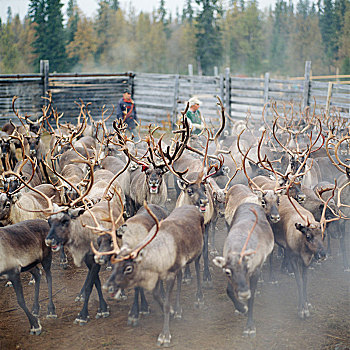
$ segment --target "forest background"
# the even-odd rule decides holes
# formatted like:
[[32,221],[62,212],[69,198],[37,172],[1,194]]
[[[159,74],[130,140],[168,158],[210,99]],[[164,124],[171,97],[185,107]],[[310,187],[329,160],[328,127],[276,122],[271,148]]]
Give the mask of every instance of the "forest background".
[[6,20],[0,23],[0,74],[39,72],[39,60],[45,59],[50,61],[50,72],[142,72],[188,74],[188,65],[193,64],[194,74],[213,75],[215,65],[220,72],[226,67],[230,68],[231,74],[243,76],[258,76],[267,71],[273,76],[302,76],[304,72],[304,61],[312,61],[313,74],[350,74],[350,0],[319,0],[315,2],[300,0],[294,6],[292,1],[277,0],[274,7],[261,11],[256,0],[245,0],[225,1],[226,5],[217,0],[186,0],[184,7],[173,16],[167,12],[165,0],[160,0],[158,8],[151,13],[143,12],[136,14],[136,10],[131,7],[126,11],[121,9],[118,0],[98,0],[98,10],[95,16],[87,18],[74,0],[69,0],[66,14],[61,13],[63,5],[60,0],[31,0],[27,14],[23,20],[8,7]]

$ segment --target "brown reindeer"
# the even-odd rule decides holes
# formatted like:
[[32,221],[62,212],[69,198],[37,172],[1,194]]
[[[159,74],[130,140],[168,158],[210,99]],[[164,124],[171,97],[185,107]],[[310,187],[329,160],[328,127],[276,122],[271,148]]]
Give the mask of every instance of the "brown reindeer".
[[[139,244],[137,248],[130,253],[125,254],[122,247],[119,254],[115,260],[112,274],[106,283],[106,287],[111,293],[118,289],[138,286],[146,289],[152,291],[155,298],[162,308],[164,313],[164,322],[162,332],[158,335],[157,345],[169,346],[171,341],[171,336],[169,328],[170,308],[170,296],[177,276],[177,296],[175,306],[175,316],[180,318],[182,313],[180,305],[180,296],[182,273],[182,268],[193,261],[195,261],[197,276],[197,292],[196,294],[197,302],[202,302],[201,282],[199,276],[199,260],[203,247],[203,217],[196,207],[191,205],[186,205],[175,209],[168,217],[154,227],[144,241]],[[159,287],[160,281],[166,282],[166,290],[164,302],[160,295]]]
[[[45,244],[45,238],[49,230],[49,224],[44,220],[37,219],[35,220],[28,220],[12,225],[0,229],[0,252],[1,256],[0,263],[0,276],[5,276],[12,284],[16,293],[18,304],[26,314],[30,324],[30,334],[40,335],[42,328],[39,319],[39,295],[41,274],[37,266],[39,262],[43,266],[45,273],[48,286],[48,294],[49,300],[47,318],[57,318],[54,304],[52,300],[52,285],[51,266],[52,256],[51,251]],[[35,279],[35,288],[34,303],[31,313],[28,309],[24,299],[20,276],[20,272],[29,271]]]
[[255,336],[256,330],[253,320],[253,309],[254,297],[258,279],[263,265],[266,259],[273,250],[274,242],[273,232],[267,219],[264,210],[260,205],[252,203],[244,203],[238,206],[235,212],[229,232],[224,244],[223,256],[214,258],[213,262],[219,267],[223,269],[228,278],[227,291],[228,296],[233,302],[237,310],[242,313],[248,312],[248,320],[243,332],[244,336]]

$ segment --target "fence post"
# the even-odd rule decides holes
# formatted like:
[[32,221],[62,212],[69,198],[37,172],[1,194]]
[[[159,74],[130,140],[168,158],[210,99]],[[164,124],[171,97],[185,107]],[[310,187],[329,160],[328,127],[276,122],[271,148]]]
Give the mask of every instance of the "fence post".
[[173,109],[172,114],[172,123],[171,127],[174,128],[175,125],[177,120],[176,121],[177,113],[177,104],[179,96],[179,74],[175,75],[174,93]]
[[135,93],[134,84],[134,80],[135,74],[133,72],[129,72],[128,75],[129,75],[128,82],[128,88],[132,89],[131,90],[131,93],[133,97]]
[[264,104],[268,103],[269,97],[269,86],[270,76],[269,72],[267,72],[265,73],[264,90]]
[[[43,96],[46,96],[47,90],[48,92],[49,80],[49,60],[40,60],[40,74],[42,75],[43,83]],[[45,105],[47,104],[47,100],[45,98]]]
[[230,69],[228,66],[225,70],[225,108],[227,113],[231,116],[231,111],[230,95],[231,86],[230,73]]
[[220,92],[220,97],[222,101],[224,101],[225,91],[224,81],[224,77],[223,74],[220,74],[219,86]]
[[216,66],[214,66],[214,76],[218,76],[218,67]]
[[326,106],[326,116],[329,116],[330,105],[331,99],[332,94],[333,82],[329,82],[328,87],[327,97]]
[[311,68],[311,61],[306,61],[305,66],[304,84],[303,89],[303,100],[302,107],[303,109],[309,106],[309,100],[310,86]]

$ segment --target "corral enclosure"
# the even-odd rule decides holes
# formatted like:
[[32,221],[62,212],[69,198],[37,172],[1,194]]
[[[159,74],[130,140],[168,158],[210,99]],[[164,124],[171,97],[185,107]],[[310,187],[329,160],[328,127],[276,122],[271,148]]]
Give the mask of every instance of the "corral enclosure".
[[304,80],[271,79],[268,72],[264,78],[247,78],[231,76],[228,68],[224,74],[216,76],[202,76],[167,74],[155,74],[132,72],[109,74],[49,73],[49,61],[41,61],[41,74],[5,75],[0,75],[0,121],[3,125],[5,120],[15,117],[12,108],[12,96],[19,96],[15,106],[21,114],[40,115],[42,106],[45,102],[42,98],[47,91],[51,91],[53,104],[59,113],[63,113],[63,120],[68,121],[77,117],[79,110],[75,103],[82,100],[85,104],[89,103],[89,109],[93,117],[100,118],[104,107],[108,114],[113,112],[113,108],[118,102],[125,87],[131,88],[132,96],[135,101],[138,115],[144,125],[151,123],[162,125],[174,122],[190,97],[196,95],[202,101],[201,112],[209,126],[219,126],[219,119],[216,95],[221,98],[228,114],[234,119],[242,119],[248,116],[259,123],[265,105],[269,106],[274,100],[280,105],[292,103],[303,108],[316,103],[316,113],[323,111],[328,112],[334,109],[341,117],[349,117],[350,103],[350,86],[339,84],[315,81],[310,79],[311,69],[311,62],[306,62]]
[[[0,125],[10,118],[15,119],[11,104],[13,95],[19,96],[16,106],[22,114],[40,115],[44,91],[52,91],[54,106],[59,113],[64,113],[64,120],[76,120],[79,110],[74,101],[91,102],[89,109],[93,117],[100,118],[103,106],[111,112],[121,95],[124,87],[131,87],[139,115],[144,124],[153,123],[160,125],[174,119],[190,96],[197,95],[203,102],[201,109],[209,125],[218,125],[219,119],[216,108],[216,94],[221,97],[230,116],[241,120],[249,111],[253,118],[259,120],[265,103],[274,100],[287,103],[291,101],[305,106],[313,103],[310,96],[316,96],[318,109],[336,106],[342,109],[341,115],[347,117],[350,105],[350,88],[345,86],[331,86],[327,83],[305,81],[278,80],[270,79],[268,74],[263,78],[238,78],[227,75],[208,77],[130,73],[116,74],[45,74],[40,75],[10,76],[0,78],[0,86],[6,93],[0,95]],[[201,310],[194,307],[195,281],[182,287],[183,320],[171,320],[172,348],[179,349],[307,349],[341,350],[350,349],[350,285],[349,272],[343,271],[338,241],[332,240],[333,256],[320,264],[315,264],[309,272],[308,294],[312,306],[310,319],[301,321],[297,315],[297,287],[294,277],[279,272],[281,260],[274,259],[274,268],[279,281],[277,285],[268,283],[268,265],[263,270],[264,282],[259,283],[254,309],[257,334],[255,338],[244,338],[241,334],[246,321],[245,316],[235,314],[233,305],[226,295],[226,278],[224,273],[210,261],[210,267],[214,282],[213,288],[204,290],[205,304]],[[127,316],[132,298],[132,290],[127,291],[128,301],[107,300],[112,312],[109,318],[96,320],[95,316],[98,306],[98,298],[95,290],[90,301],[90,320],[85,327],[72,324],[82,305],[73,301],[84,283],[87,268],[76,268],[70,258],[68,270],[62,270],[58,265],[58,257],[55,253],[53,265],[54,300],[57,310],[58,320],[45,320],[47,300],[46,278],[42,278],[40,318],[44,332],[38,337],[28,335],[28,322],[23,312],[18,306],[13,288],[5,288],[5,281],[0,280],[0,350],[26,349],[121,349],[155,349],[157,337],[162,328],[163,318],[160,308],[152,299],[151,293],[146,293],[151,307],[151,315],[141,318],[139,326],[134,328],[127,325]],[[223,242],[228,232],[222,219],[216,227],[218,252],[222,252]],[[34,287],[27,285],[29,274],[24,274],[24,292],[28,307],[32,304]],[[101,274],[102,282],[106,281],[110,272],[103,270]],[[170,210],[175,204],[173,200],[167,203]]]

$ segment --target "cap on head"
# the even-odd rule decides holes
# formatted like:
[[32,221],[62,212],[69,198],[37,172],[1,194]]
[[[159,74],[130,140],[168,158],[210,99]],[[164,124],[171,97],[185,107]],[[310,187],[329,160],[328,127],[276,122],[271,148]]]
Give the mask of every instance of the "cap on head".
[[194,97],[190,98],[188,102],[189,102],[189,105],[190,107],[196,104],[200,105],[201,103],[201,102],[198,98]]
[[131,94],[131,93],[129,88],[125,88],[123,91],[123,95],[125,93]]

